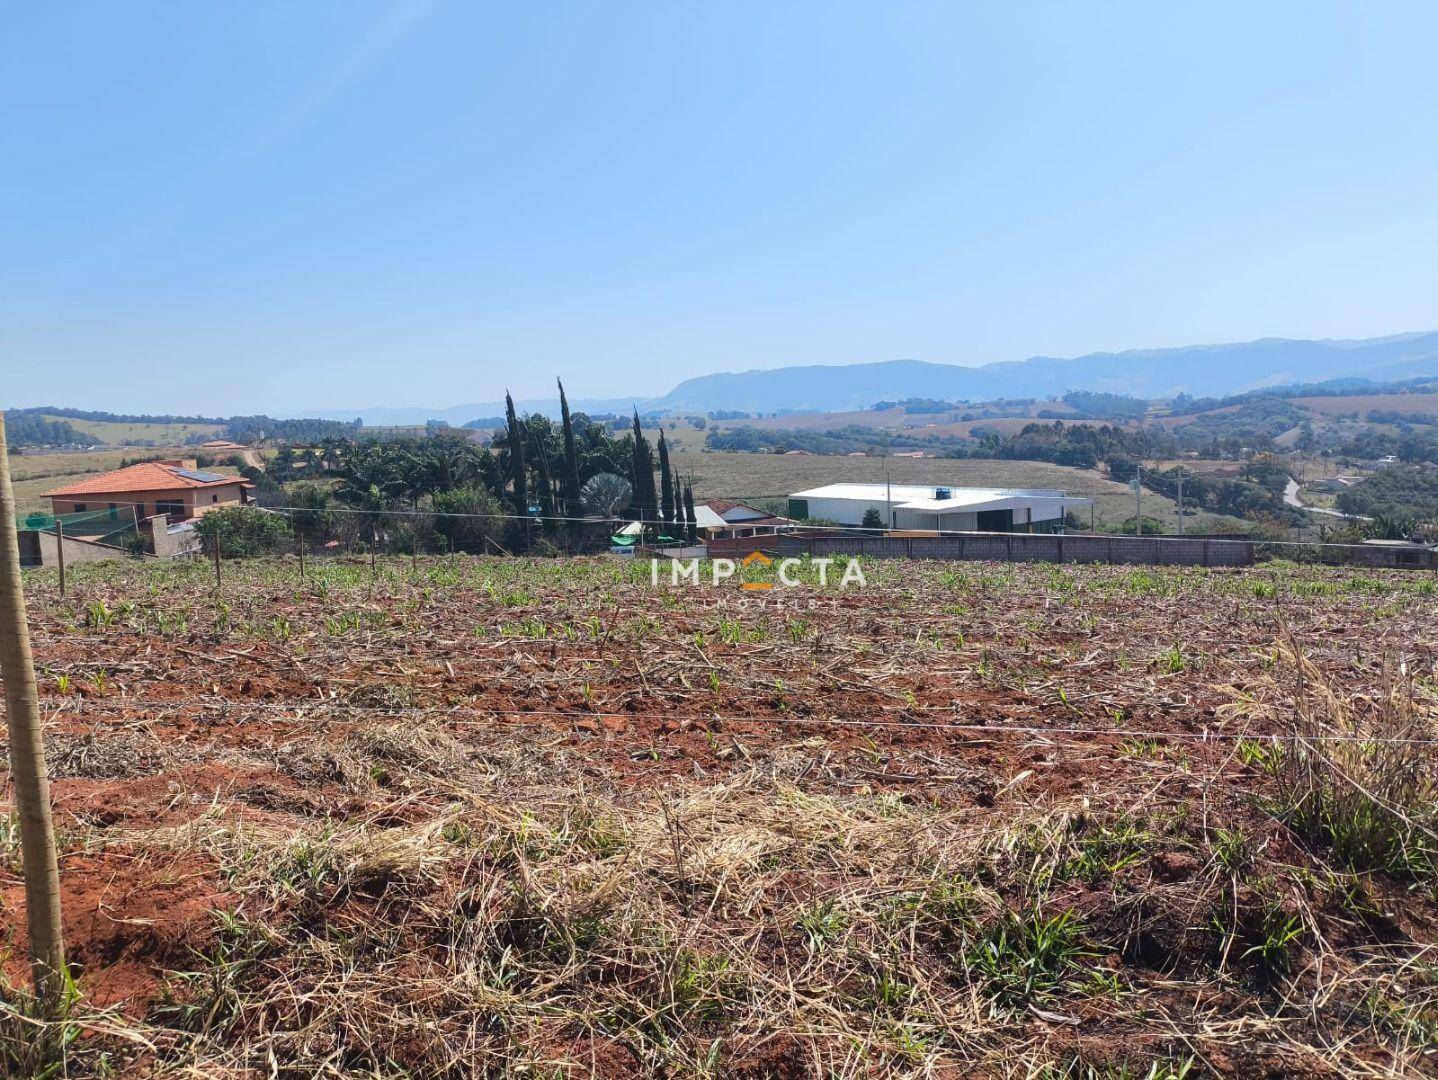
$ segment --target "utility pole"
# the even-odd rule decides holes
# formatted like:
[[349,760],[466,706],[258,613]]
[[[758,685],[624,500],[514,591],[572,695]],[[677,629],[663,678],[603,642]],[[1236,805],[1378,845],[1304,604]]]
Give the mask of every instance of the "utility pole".
[[886,511],[885,520],[887,529],[894,529],[894,525],[891,490],[891,486],[888,455],[886,447],[886,452],[884,460],[884,471],[886,491]]
[[1184,475],[1181,466],[1177,471],[1177,496],[1178,518],[1178,532],[1181,538],[1185,533],[1183,493],[1183,481]]
[[39,704],[21,581],[14,501],[3,417],[0,413],[0,673],[3,677],[8,729],[10,765],[20,823],[26,911],[34,989],[44,1019],[58,1018],[63,1007],[67,982],[62,931],[58,863],[50,805],[48,772],[44,755]]

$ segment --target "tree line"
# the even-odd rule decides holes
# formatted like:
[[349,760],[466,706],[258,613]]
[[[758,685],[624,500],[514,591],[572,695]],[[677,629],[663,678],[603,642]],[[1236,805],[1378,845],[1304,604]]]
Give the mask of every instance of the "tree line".
[[[674,469],[662,428],[653,447],[635,413],[630,431],[619,437],[583,413],[571,411],[561,382],[559,424],[541,413],[519,416],[508,392],[502,425],[484,442],[462,429],[436,428],[429,436],[376,439],[323,438],[312,445],[282,445],[269,465],[270,476],[289,485],[282,498],[298,531],[315,543],[338,538],[400,548],[519,551],[580,548],[603,542],[619,520],[640,522],[642,541],[697,539],[692,485]],[[427,521],[422,535],[415,534],[417,520]]]

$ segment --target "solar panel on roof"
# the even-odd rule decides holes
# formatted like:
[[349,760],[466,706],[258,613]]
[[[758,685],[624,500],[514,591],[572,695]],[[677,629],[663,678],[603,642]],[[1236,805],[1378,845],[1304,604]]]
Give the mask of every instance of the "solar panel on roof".
[[222,474],[188,469],[175,469],[174,471],[177,475],[200,482],[209,483],[225,480],[231,478]]

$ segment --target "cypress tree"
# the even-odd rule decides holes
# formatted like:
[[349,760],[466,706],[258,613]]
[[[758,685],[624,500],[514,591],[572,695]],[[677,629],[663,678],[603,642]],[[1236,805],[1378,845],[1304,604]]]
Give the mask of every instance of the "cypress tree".
[[684,505],[687,528],[687,539],[690,544],[697,543],[697,520],[691,484],[685,486],[684,493]]
[[511,395],[506,390],[506,419],[508,436],[509,464],[509,477],[513,485],[513,512],[524,517],[528,512],[528,494],[526,470],[523,427],[516,415]]
[[636,408],[633,421],[633,450],[632,465],[633,505],[638,521],[646,525],[654,521],[658,505],[652,451],[643,433]]
[[682,481],[675,468],[673,480],[674,522],[682,528],[686,520]]
[[657,446],[661,488],[661,517],[664,522],[673,522],[676,518],[676,508],[673,491],[674,478],[671,472],[667,446],[661,422]]
[[565,516],[573,520],[566,523],[570,528],[577,528],[583,512],[580,495],[581,485],[576,446],[571,416],[562,382],[557,380],[561,406],[564,453],[564,472],[561,485]]
[[545,534],[551,535],[557,530],[558,524],[554,489],[551,478],[548,457],[542,442],[537,442],[538,451],[536,461],[537,483],[537,500],[541,508],[541,528]]

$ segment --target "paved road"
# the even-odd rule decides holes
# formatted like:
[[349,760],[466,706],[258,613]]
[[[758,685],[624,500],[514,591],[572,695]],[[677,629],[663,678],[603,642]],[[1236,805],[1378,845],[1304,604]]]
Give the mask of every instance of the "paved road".
[[[1347,520],[1351,516],[1330,508],[1312,506],[1302,503],[1298,496],[1300,485],[1296,480],[1290,477],[1282,498],[1287,506],[1313,513]],[[1360,515],[1352,515],[1358,520],[1369,520],[1368,518]]]

